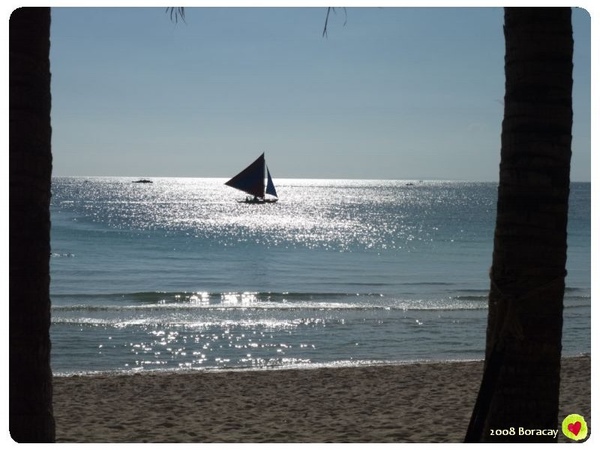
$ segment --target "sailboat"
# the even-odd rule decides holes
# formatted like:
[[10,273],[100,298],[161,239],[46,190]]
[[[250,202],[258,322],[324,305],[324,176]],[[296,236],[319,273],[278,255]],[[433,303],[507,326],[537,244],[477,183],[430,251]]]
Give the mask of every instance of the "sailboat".
[[[256,160],[243,170],[224,184],[242,191],[251,196],[240,202],[253,203],[259,204],[276,202],[278,199],[276,190],[265,160],[264,152]],[[265,172],[266,174],[267,182],[265,187]]]

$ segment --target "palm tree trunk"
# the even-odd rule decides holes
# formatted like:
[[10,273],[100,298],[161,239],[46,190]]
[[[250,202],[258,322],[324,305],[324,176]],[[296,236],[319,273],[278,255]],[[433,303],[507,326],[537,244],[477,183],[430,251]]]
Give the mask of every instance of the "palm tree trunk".
[[9,160],[9,354],[9,426],[11,435],[16,442],[52,442],[56,438],[52,410],[52,375],[50,365],[50,300],[49,296],[50,218],[49,210],[51,186],[51,132],[50,111],[51,107],[49,51],[50,47],[50,8],[21,8],[14,11],[10,19],[9,100],[10,127]]
[[553,436],[535,434],[536,430],[557,430],[562,328],[562,315],[566,270],[568,201],[569,197],[572,117],[572,69],[573,45],[570,8],[505,8],[505,30],[506,46],[505,67],[506,85],[496,226],[494,243],[484,377],[466,441],[519,442],[546,442],[556,440]]

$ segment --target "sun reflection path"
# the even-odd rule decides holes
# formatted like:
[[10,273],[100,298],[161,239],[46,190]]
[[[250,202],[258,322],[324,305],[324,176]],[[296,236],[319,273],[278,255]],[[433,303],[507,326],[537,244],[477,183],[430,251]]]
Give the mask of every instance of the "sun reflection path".
[[[443,231],[435,228],[433,219],[430,225],[426,218],[442,205],[471,204],[476,208],[490,206],[477,204],[477,199],[457,197],[456,189],[443,190],[429,182],[408,188],[403,181],[373,182],[342,180],[281,180],[279,189],[280,201],[274,204],[254,205],[238,203],[234,193],[218,179],[159,178],[151,185],[144,186],[117,179],[107,178],[101,189],[96,182],[71,186],[75,190],[90,189],[83,204],[69,204],[62,207],[83,210],[89,220],[105,223],[117,230],[135,230],[177,235],[200,240],[206,245],[233,246],[262,244],[267,247],[279,246],[284,248],[305,247],[347,252],[356,249],[371,249],[381,251],[412,248],[419,243],[430,242]],[[356,213],[360,204],[361,214]]]

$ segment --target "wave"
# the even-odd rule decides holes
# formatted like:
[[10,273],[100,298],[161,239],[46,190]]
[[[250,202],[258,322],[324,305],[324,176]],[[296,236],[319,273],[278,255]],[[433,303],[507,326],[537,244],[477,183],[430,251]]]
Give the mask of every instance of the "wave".
[[116,301],[120,304],[130,302],[134,304],[139,303],[163,305],[168,304],[200,304],[208,302],[215,302],[220,303],[229,301],[264,302],[308,301],[319,299],[369,298],[381,298],[385,295],[378,293],[315,292],[274,292],[266,291],[262,292],[254,291],[209,292],[201,291],[196,292],[182,291],[149,291],[143,292],[103,293],[96,294],[84,293],[56,294],[52,295],[52,299],[69,302],[79,300],[85,303],[92,302],[101,304]]
[[66,253],[51,252],[50,255],[51,258],[57,258],[66,257],[71,258],[75,257],[75,254],[66,252]]
[[[161,291],[95,294],[64,294],[52,296],[52,311],[54,316],[63,315],[104,313],[110,315],[120,313],[159,313],[163,314],[199,311],[222,311],[233,310],[256,311],[364,311],[446,311],[485,310],[488,306],[488,296],[486,291],[463,290],[444,297],[416,298],[374,293],[310,292],[166,292]],[[574,289],[565,294],[564,308],[589,307],[592,297]]]
[[136,292],[131,293],[97,294],[70,294],[53,296],[52,312],[54,316],[61,315],[104,313],[108,315],[122,313],[180,313],[198,311],[223,311],[234,310],[257,311],[396,311],[441,310],[466,310],[487,309],[486,297],[468,296],[463,298],[459,295],[442,298],[406,298],[378,293],[291,292]]

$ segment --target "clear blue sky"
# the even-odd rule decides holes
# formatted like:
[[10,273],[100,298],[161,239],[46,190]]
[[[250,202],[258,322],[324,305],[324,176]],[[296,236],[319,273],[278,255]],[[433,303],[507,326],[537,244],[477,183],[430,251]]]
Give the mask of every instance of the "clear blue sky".
[[[504,91],[504,61],[503,10],[499,8],[357,8],[339,9],[330,17],[328,38],[321,37],[327,8],[186,8],[186,23],[173,24],[163,8],[52,8],[51,43],[53,152],[55,176],[79,175],[229,177],[264,151],[274,178],[460,179],[497,181]],[[573,10],[575,48],[572,180],[591,180],[590,108],[590,17],[585,10]]]

